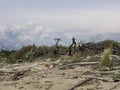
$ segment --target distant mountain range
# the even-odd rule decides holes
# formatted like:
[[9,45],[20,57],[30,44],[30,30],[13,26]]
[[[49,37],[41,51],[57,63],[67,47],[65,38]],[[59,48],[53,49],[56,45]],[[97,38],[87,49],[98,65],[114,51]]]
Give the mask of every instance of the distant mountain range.
[[7,50],[7,49],[11,50],[16,49],[14,45],[13,45],[8,41],[5,39],[0,39],[0,49]]
[[14,25],[4,26],[0,27],[0,48],[6,47],[11,49],[15,48],[19,48],[25,45],[31,44],[44,45],[53,45],[55,43],[54,38],[60,38],[62,39],[61,44],[69,45],[71,42],[71,38],[74,36],[78,42],[81,40],[85,41],[89,41],[90,39],[91,38],[95,40],[96,41],[107,39],[112,39],[118,41],[120,41],[120,33],[103,33],[105,34],[100,33],[94,34],[90,34],[89,32],[85,33],[87,32],[81,32],[81,30],[75,30],[77,31],[69,30],[57,30],[47,29],[43,27],[40,23],[26,23],[28,24],[18,25]]

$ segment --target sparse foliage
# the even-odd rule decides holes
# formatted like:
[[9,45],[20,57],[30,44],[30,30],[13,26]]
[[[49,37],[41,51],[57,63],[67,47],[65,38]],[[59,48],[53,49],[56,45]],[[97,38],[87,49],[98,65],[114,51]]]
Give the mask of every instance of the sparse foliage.
[[[0,51],[0,60],[1,62],[5,60],[11,61],[12,62],[16,62],[16,60],[21,59],[24,61],[34,61],[36,59],[40,57],[51,58],[58,58],[63,56],[68,55],[69,52],[69,46],[58,45],[58,42],[56,47],[56,45],[50,46],[36,46],[35,44],[26,46],[24,46],[18,50],[16,51],[10,51],[7,53]],[[100,55],[102,51],[103,52],[101,60],[101,65],[103,66],[107,66],[108,62],[110,62],[109,59],[110,52],[112,54],[120,55],[120,43],[116,41],[110,40],[106,40],[98,42],[94,43],[96,42],[90,42],[82,44],[81,44],[77,46],[77,44],[74,39],[73,42],[74,43],[75,43],[76,48],[72,47],[70,50],[75,51],[70,53],[74,54],[73,55],[67,58],[73,60],[75,62],[79,61],[81,57],[93,56],[97,54],[98,55]],[[105,48],[109,48],[110,49],[105,49]],[[59,41],[58,39],[57,41]],[[104,49],[104,53],[103,51]]]
[[102,54],[101,59],[101,65],[104,66],[109,66],[110,62],[110,54],[111,52],[109,48],[107,50],[106,48]]

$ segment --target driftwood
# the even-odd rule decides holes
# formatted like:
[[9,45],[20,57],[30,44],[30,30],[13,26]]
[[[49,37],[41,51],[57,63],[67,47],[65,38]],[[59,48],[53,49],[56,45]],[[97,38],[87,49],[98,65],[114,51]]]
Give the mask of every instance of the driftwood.
[[92,78],[88,78],[84,80],[83,80],[80,82],[76,84],[67,90],[73,90],[81,85],[86,84],[84,83],[88,83],[87,82],[92,80]]
[[13,73],[26,72],[30,71],[30,69],[35,67],[39,64],[34,64],[32,65],[22,66],[18,67],[6,68],[4,68],[0,69],[0,73]]
[[[76,84],[67,90],[73,90],[78,87],[88,82],[89,81],[93,80],[94,79],[103,80],[101,81],[109,82],[113,82],[113,80],[110,80],[103,78],[90,76],[82,76],[80,77],[86,78],[86,79]],[[118,84],[117,85],[110,89],[108,90],[111,90],[115,88],[120,85],[120,83]]]
[[26,72],[30,70],[29,68],[25,68],[15,69],[11,68],[13,69],[0,69],[0,73],[10,73],[8,74],[15,73]]
[[23,77],[26,73],[29,73],[27,72],[31,69],[29,68],[10,68],[8,69],[0,69],[0,75],[7,75],[5,74],[10,75],[8,74],[14,75],[9,79],[14,80],[18,80]]
[[12,80],[17,80],[21,78],[22,78],[22,76],[26,73],[24,72],[16,72],[12,78]]
[[78,62],[80,63],[75,63],[64,65],[57,67],[57,69],[63,69],[70,66],[79,65],[96,65],[101,63],[99,62]]
[[108,90],[112,90],[116,88],[120,85],[120,83],[118,83],[118,84]]
[[92,76],[82,76],[80,77],[87,78],[88,78],[100,80],[107,82],[113,82],[113,80],[103,78]]

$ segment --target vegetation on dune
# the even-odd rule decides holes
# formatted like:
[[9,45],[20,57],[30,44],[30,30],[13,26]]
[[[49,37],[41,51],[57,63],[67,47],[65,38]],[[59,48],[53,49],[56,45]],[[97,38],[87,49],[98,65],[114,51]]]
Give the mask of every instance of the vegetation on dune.
[[[87,44],[82,45],[83,46],[77,46],[75,43],[76,48],[71,46],[69,49],[69,46],[56,45],[50,46],[37,46],[33,44],[33,45],[24,46],[18,50],[14,51],[10,51],[7,53],[0,51],[0,62],[5,61],[9,63],[16,63],[17,61],[17,60],[21,59],[22,61],[26,61],[30,62],[35,60],[36,59],[41,57],[46,58],[51,58],[52,61],[53,59],[53,61],[59,58],[63,59],[64,60],[70,60],[67,62],[79,62],[81,59],[81,57],[93,56],[97,54],[99,54],[100,55],[102,51],[101,64],[103,66],[107,66],[110,61],[109,60],[109,56],[112,52],[112,54],[120,55],[119,52],[118,53],[119,49],[120,49],[119,42],[111,40],[105,40],[100,42],[94,43],[88,43],[88,47],[84,45],[87,45]],[[71,47],[71,54],[69,57],[69,50]],[[100,49],[103,47],[105,48],[104,52]],[[90,45],[92,46],[89,47],[89,46]],[[108,48],[110,49],[105,49]],[[118,51],[114,51],[117,50],[118,50]],[[113,50],[114,48],[115,50]],[[113,53],[114,52],[116,53]],[[93,58],[92,59],[93,61]],[[95,59],[94,60],[95,62]]]
[[101,56],[101,65],[104,66],[109,66],[110,62],[110,54],[111,52],[109,48],[107,49],[105,49]]

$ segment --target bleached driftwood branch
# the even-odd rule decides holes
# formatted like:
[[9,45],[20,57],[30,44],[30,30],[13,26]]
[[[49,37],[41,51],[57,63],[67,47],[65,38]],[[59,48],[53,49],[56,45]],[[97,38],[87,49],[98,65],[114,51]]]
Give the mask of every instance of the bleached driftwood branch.
[[63,65],[56,68],[58,69],[63,69],[70,66],[79,65],[96,65],[101,63],[99,62],[81,62],[77,63],[73,63],[65,65]]
[[12,68],[8,69],[0,69],[0,73],[11,73],[22,72],[26,72],[30,70],[30,68],[19,68],[17,69]]
[[86,83],[87,83],[87,82],[92,80],[92,78],[88,78],[84,80],[83,80],[69,88],[68,90],[73,90],[78,87]]

